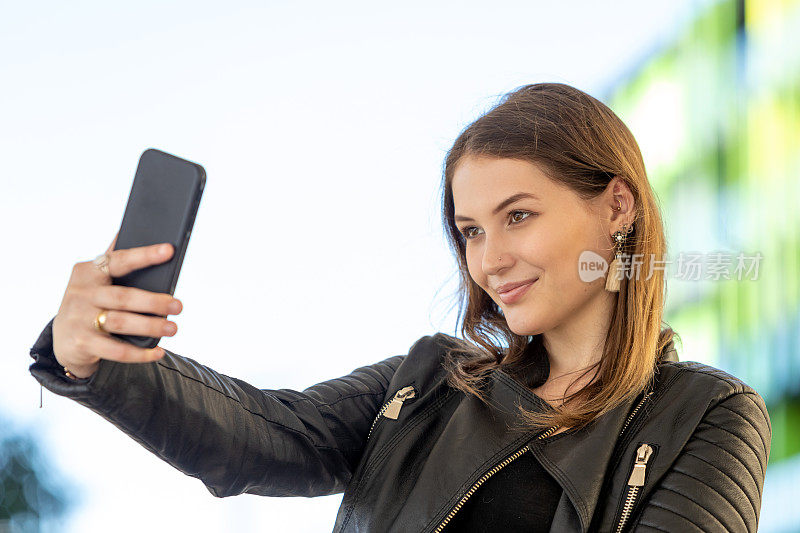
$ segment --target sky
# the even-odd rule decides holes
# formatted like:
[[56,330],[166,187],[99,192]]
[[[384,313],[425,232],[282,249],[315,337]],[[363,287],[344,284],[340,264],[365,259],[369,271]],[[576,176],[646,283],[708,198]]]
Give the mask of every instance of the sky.
[[314,498],[267,498],[249,495],[217,499],[198,480],[181,474],[89,410],[45,390],[40,410],[40,387],[28,372],[29,351],[45,324],[57,313],[74,263],[90,260],[107,248],[119,227],[139,156],[151,146],[201,164],[207,172],[206,186],[175,294],[184,304],[176,336],[163,338],[161,346],[263,389],[303,388],[406,351],[419,338],[439,331],[455,334],[455,264],[446,247],[439,219],[439,189],[445,153],[459,132],[504,94],[524,84],[548,81],[567,83],[599,97],[625,73],[657,51],[704,2],[685,0],[594,2],[585,0],[569,2],[249,2],[2,2],[0,25],[0,223],[6,255],[1,263],[4,383],[0,390],[0,410],[19,430],[34,433],[59,480],[70,485],[75,502],[60,531],[105,531],[111,522],[117,532],[179,528],[207,531],[265,528],[295,532],[331,530],[342,495]]

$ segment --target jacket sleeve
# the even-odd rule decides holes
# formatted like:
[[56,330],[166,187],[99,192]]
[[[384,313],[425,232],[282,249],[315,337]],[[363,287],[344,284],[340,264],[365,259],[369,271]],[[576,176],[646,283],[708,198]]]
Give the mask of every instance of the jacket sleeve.
[[223,375],[191,359],[167,350],[163,359],[150,363],[122,363],[102,359],[92,377],[75,381],[65,376],[52,351],[52,318],[29,353],[36,360],[30,367],[31,374],[47,389],[87,407],[109,421],[150,451],[182,472],[201,480],[214,496],[222,497],[246,493],[269,496],[319,496],[343,492],[360,458],[367,434],[384,398],[390,379],[405,356],[399,355],[354,370],[348,375],[316,384],[302,391],[287,389],[261,390],[241,380]]
[[762,397],[751,390],[743,392],[737,392],[718,403],[707,412],[680,454],[645,502],[633,531],[708,531],[753,532],[757,531],[764,480],[770,449],[772,430],[768,413]]

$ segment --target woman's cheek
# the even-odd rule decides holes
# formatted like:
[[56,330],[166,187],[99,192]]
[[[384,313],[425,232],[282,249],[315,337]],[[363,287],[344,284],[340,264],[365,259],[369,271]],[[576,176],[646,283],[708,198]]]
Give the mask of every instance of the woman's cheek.
[[483,278],[481,267],[479,261],[481,260],[476,255],[468,250],[466,260],[467,258],[467,265],[470,276],[474,282],[480,286],[485,288],[486,281]]

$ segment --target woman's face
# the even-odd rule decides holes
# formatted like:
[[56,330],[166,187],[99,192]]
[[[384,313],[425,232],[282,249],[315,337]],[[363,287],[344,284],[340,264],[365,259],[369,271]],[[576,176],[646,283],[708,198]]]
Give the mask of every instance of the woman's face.
[[[456,224],[466,239],[466,257],[470,276],[500,307],[511,330],[518,335],[534,335],[559,327],[567,318],[584,317],[607,299],[604,275],[585,283],[579,275],[579,259],[583,251],[592,250],[609,262],[613,257],[609,219],[610,205],[616,205],[608,189],[596,201],[586,202],[570,190],[552,181],[532,163],[520,160],[467,156],[457,165],[452,184]],[[532,279],[537,279],[516,301],[504,302],[497,290],[500,285]],[[508,204],[506,199],[519,194],[530,194],[537,198],[523,198]]]

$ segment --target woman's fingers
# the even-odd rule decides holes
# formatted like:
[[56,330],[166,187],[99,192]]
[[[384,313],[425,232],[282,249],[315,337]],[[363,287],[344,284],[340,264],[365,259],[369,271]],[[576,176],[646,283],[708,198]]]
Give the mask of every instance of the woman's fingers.
[[162,243],[126,249],[113,250],[117,240],[116,236],[107,252],[109,258],[107,264],[109,271],[108,277],[91,261],[87,261],[77,264],[81,272],[90,272],[90,284],[97,284],[99,279],[103,277],[105,285],[111,282],[109,278],[118,278],[140,269],[164,262],[172,258],[175,249],[171,243]]
[[[111,278],[119,278],[131,272],[170,260],[174,253],[174,248],[169,242],[126,249],[115,250],[119,234],[117,233],[108,248],[108,275],[90,260],[75,264],[57,315],[53,323],[53,352],[58,362],[65,368],[74,370],[81,376],[91,375],[96,369],[101,358],[124,362],[151,362],[164,355],[162,348],[146,349],[116,338],[111,333],[157,338],[174,335],[178,325],[165,319],[168,314],[180,314],[182,303],[169,294],[112,284]],[[105,332],[96,330],[91,322],[101,310],[106,310]]]
[[142,336],[146,337],[159,338],[163,336],[173,336],[177,331],[177,324],[160,317],[154,317],[122,311],[114,310],[106,310],[106,320],[102,328],[107,332],[112,333]]
[[113,285],[105,285],[92,288],[89,296],[91,304],[100,309],[117,310],[141,313],[148,313],[165,317],[170,314],[177,315],[182,311],[182,302],[167,293],[160,293],[132,287]]
[[94,260],[77,263],[73,271],[73,275],[77,276],[76,283],[94,285],[100,284],[107,285],[112,281],[108,278],[118,278],[140,269],[159,264],[171,259],[174,253],[174,246],[169,242],[118,250],[114,250],[120,233],[118,231],[105,253],[109,256],[107,266],[109,271],[107,275],[95,264]]
[[171,258],[174,250],[171,244],[167,243],[161,243],[152,245],[127,249],[116,250],[110,253],[110,257],[108,262],[109,274],[112,278],[116,278],[124,276],[133,271],[164,262]]
[[85,351],[103,359],[113,360],[126,363],[151,362],[160,359],[164,354],[163,348],[157,347],[150,349],[142,348],[127,342],[118,340],[111,336],[93,335],[88,337]]

